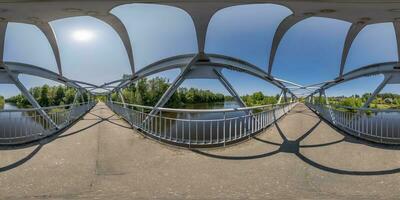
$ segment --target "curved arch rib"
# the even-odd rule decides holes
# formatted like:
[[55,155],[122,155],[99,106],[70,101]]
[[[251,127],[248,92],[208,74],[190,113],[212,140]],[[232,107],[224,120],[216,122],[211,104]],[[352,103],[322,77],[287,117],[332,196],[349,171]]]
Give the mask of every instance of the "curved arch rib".
[[274,61],[278,48],[283,37],[289,29],[299,22],[309,17],[307,16],[297,16],[293,14],[285,18],[279,25],[276,31],[274,36],[270,54],[268,68],[268,74],[271,75]]
[[7,27],[7,24],[9,23],[5,22],[0,22],[0,61],[3,62],[4,51],[5,39]]
[[[263,70],[249,63],[227,56],[215,54],[207,54],[208,61],[201,60],[201,55],[197,55],[198,57],[198,62],[193,65],[193,69],[201,68],[212,66],[219,69],[224,68],[249,74],[253,76],[258,77],[272,84],[281,89],[289,89],[280,81],[284,80],[277,79],[269,75]],[[136,81],[140,79],[151,75],[157,73],[177,68],[184,68],[193,58],[194,54],[186,54],[188,55],[183,55],[167,58],[149,65],[143,68],[136,73],[131,77],[126,79],[122,79],[105,84],[99,87],[104,87],[116,83],[120,83],[113,90],[113,92],[118,91],[118,90],[127,86],[131,83]],[[288,90],[289,93],[295,96],[290,89]]]
[[355,39],[359,33],[366,25],[365,23],[355,23],[357,24],[352,24],[348,32],[346,37],[345,42],[343,49],[341,60],[340,70],[339,74],[339,78],[341,78],[343,76],[345,64],[346,64],[347,58],[351,47]]
[[397,67],[400,63],[398,62],[386,62],[384,63],[379,63],[365,66],[354,70],[345,74],[340,78],[335,79],[338,81],[333,81],[325,83],[324,85],[320,87],[320,89],[315,91],[311,94],[308,96],[311,96],[315,94],[320,90],[326,90],[332,87],[361,77],[365,77],[380,74],[386,75],[385,76],[393,74],[399,74],[400,72],[398,67]]
[[400,59],[400,21],[397,21],[393,22],[393,23],[395,31],[396,39],[397,46],[398,56],[399,61]]
[[182,2],[178,4],[174,3],[163,3],[161,4],[177,7],[183,9],[192,18],[196,32],[197,36],[198,47],[198,51],[200,55],[200,59],[203,59],[205,51],[205,45],[207,32],[209,24],[212,18],[218,11],[231,6],[243,4],[239,2],[215,2],[217,1],[211,2],[204,3]]
[[61,59],[59,49],[57,42],[56,36],[54,31],[48,22],[46,22],[44,23],[36,24],[37,27],[43,32],[49,43],[53,51],[57,65],[58,71],[60,76],[63,76],[61,61]]
[[125,26],[119,18],[114,15],[110,14],[106,15],[108,16],[92,16],[98,19],[103,21],[112,27],[118,34],[122,41],[128,56],[129,61],[132,73],[133,75],[135,72],[135,68],[134,61],[133,50],[129,35],[127,30]]

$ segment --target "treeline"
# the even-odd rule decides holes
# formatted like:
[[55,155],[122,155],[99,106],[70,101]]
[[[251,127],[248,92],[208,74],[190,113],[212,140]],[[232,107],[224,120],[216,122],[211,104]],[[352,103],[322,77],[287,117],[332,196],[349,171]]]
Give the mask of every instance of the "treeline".
[[[122,90],[122,93],[126,102],[130,104],[134,104],[150,106],[154,106],[158,101],[167,89],[169,88],[170,84],[167,79],[158,77],[151,79],[142,79],[126,88]],[[205,90],[193,88],[179,88],[172,96],[165,107],[180,107],[186,104],[207,103],[218,103],[228,101],[232,101],[235,99],[231,96],[229,96],[219,93],[215,93],[209,90]],[[241,97],[246,104],[246,105],[251,106],[271,104],[277,103],[279,96],[266,96],[261,92],[257,92],[253,94]],[[115,92],[112,96],[113,101],[120,101],[119,95]]]
[[275,96],[267,96],[265,95],[261,92],[256,92],[251,95],[246,95],[241,97],[245,104],[250,107],[252,106],[267,105],[271,104],[275,104],[277,103],[279,99],[279,95]]
[[[158,77],[151,79],[142,79],[137,82],[132,84],[128,87],[122,90],[122,93],[124,97],[126,102],[132,104],[136,104],[150,106],[154,106],[162,96],[167,89],[169,88],[170,84],[167,79]],[[184,104],[203,103],[214,103],[227,101],[232,100],[232,97],[219,93],[214,93],[209,90],[204,90],[193,88],[188,89],[186,88],[179,88],[172,96],[168,102],[166,106],[169,107],[178,107]],[[111,98],[115,101],[120,101],[118,94],[114,93]]]
[[[369,93],[366,93],[362,95],[353,95],[349,97],[342,96],[334,97],[329,97],[328,99],[330,104],[349,107],[359,108],[363,106],[371,96],[373,94]],[[400,95],[391,93],[381,93],[383,94],[378,94],[375,99],[371,102],[370,107],[373,108],[381,108],[400,109]],[[315,98],[315,101],[318,102],[325,104],[326,103],[324,98],[318,99],[320,98]]]
[[5,104],[5,100],[3,96],[0,96],[0,109],[3,109]]
[[[73,103],[76,92],[74,88],[63,86],[56,86],[42,85],[44,86],[31,88],[29,91],[40,105],[40,106],[44,107],[64,105],[72,104]],[[28,108],[32,106],[24,95],[20,94],[7,99],[5,101],[14,104],[20,108]],[[88,98],[87,94],[83,94],[85,100],[86,102]],[[81,98],[78,99],[81,101]]]

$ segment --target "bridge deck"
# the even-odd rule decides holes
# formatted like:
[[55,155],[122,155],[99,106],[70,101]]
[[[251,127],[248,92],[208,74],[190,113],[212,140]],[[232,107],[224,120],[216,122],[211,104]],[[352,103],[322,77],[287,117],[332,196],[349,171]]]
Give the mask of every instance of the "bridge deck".
[[132,198],[189,199],[242,199],[253,197],[253,199],[278,198],[397,198],[400,194],[400,151],[383,146],[378,146],[343,135],[330,127],[302,104],[298,106],[278,123],[251,140],[234,146],[222,149],[192,151],[174,148],[159,144],[138,134],[101,103],[80,121],[64,133],[50,142],[22,149],[0,150],[0,199],[78,198],[83,199],[101,198],[114,199]]

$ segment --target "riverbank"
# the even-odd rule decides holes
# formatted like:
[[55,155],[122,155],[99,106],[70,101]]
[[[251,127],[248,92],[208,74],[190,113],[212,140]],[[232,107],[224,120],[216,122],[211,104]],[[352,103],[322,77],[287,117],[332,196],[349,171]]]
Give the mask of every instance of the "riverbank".
[[19,109],[16,105],[9,103],[5,102],[1,108],[0,106],[0,110],[15,110]]

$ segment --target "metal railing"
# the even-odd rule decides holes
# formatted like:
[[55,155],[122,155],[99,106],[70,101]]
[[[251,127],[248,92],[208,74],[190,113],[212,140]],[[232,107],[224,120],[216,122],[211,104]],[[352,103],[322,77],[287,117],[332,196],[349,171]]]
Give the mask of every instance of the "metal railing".
[[314,104],[307,102],[306,105],[317,113],[322,117],[340,129],[352,135],[379,143],[394,144],[400,144],[400,110],[387,110],[363,108],[356,108],[343,106],[318,104]]
[[38,111],[40,109],[28,109],[6,110],[0,110],[0,145],[15,145],[34,141],[56,133],[60,130],[66,127],[79,118],[89,110],[95,106],[95,102],[86,102],[88,103],[75,104],[42,108],[41,110],[45,111],[54,124],[41,115]]
[[[246,138],[266,128],[291,110],[297,103],[292,103],[273,105],[259,106],[247,108],[225,109],[204,110],[200,109],[184,109],[156,108],[145,106],[129,104],[124,104],[117,102],[106,102],[107,106],[131,124],[130,125],[146,134],[162,141],[182,146],[196,146],[225,145]],[[158,110],[157,114],[153,115],[149,114],[152,109]]]

